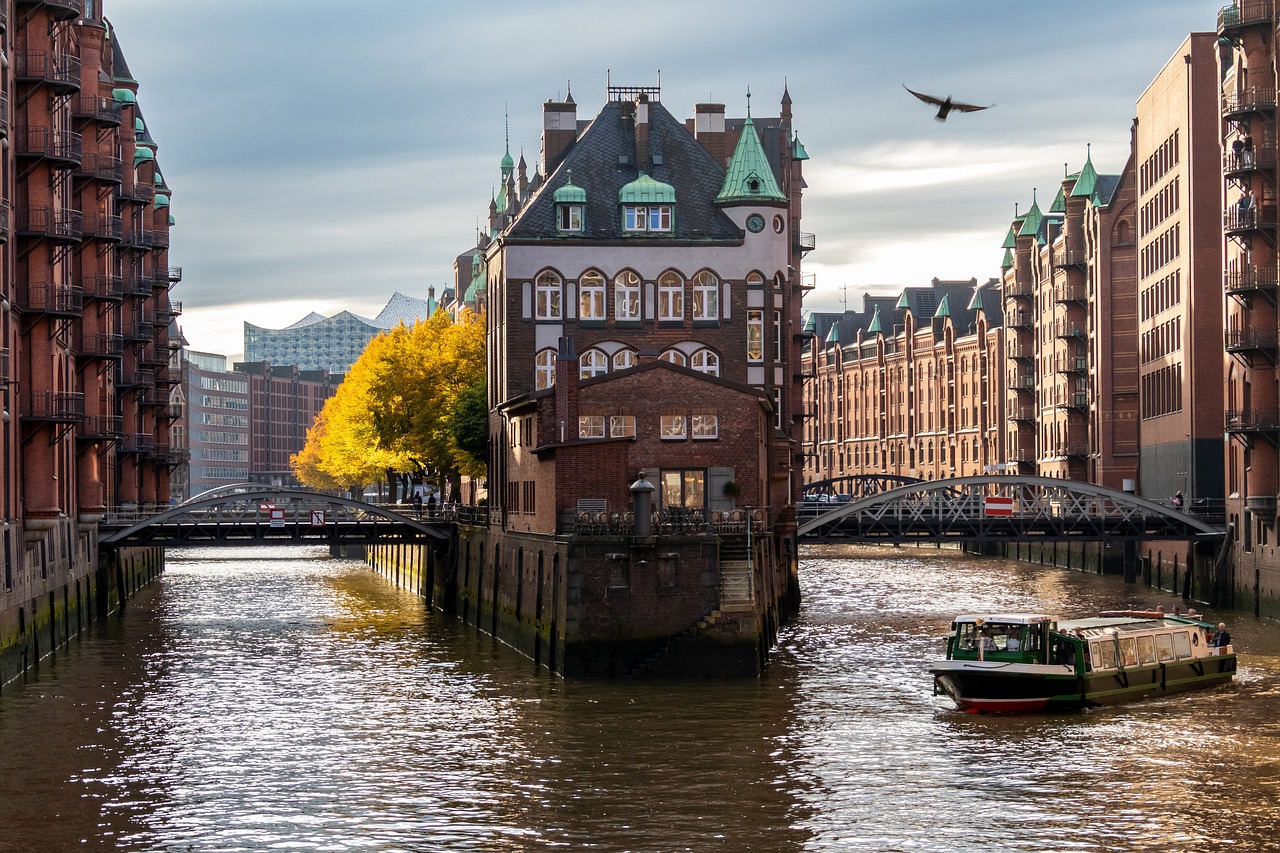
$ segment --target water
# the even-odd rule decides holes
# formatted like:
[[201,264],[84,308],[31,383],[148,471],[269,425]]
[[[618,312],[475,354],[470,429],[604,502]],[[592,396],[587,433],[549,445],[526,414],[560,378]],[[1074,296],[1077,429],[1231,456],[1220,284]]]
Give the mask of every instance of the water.
[[996,717],[962,714],[931,693],[927,670],[952,615],[969,610],[1036,610],[1072,615],[1110,608],[1178,603],[1166,595],[1090,575],[928,551],[864,552],[859,556],[809,557],[802,564],[803,613],[784,634],[766,678],[745,683],[562,682],[458,621],[428,612],[414,596],[394,589],[362,566],[304,549],[209,549],[171,553],[167,573],[130,603],[126,619],[106,622],[0,699],[0,851],[103,849],[174,851],[419,851],[451,850],[754,851],[1152,851],[1273,849],[1280,775],[1280,626],[1236,614],[1226,616],[1242,660],[1236,683],[1228,687],[1076,715]]

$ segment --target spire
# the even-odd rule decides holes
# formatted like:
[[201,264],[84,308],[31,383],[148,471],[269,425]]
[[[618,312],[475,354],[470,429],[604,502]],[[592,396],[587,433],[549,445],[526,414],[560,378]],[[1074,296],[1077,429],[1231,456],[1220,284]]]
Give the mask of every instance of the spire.
[[831,325],[825,340],[826,344],[833,344],[840,345],[839,320]]
[[509,115],[504,106],[504,118],[505,130],[504,134],[505,148],[504,155],[501,161],[501,171],[504,182],[511,174],[515,165],[509,150]]
[[750,115],[750,92],[748,91],[747,114],[734,152],[731,156],[723,185],[715,201],[719,203],[751,201],[787,201],[786,197],[780,190]]
[[1086,162],[1071,192],[1071,197],[1082,197],[1089,198],[1093,196],[1098,176],[1091,160],[1091,142],[1087,147],[1087,153]]
[[1018,232],[1018,236],[1028,236],[1039,237],[1038,233],[1042,222],[1043,216],[1039,208],[1036,198],[1036,189],[1033,187],[1033,204],[1023,219],[1022,225]]
[[951,311],[949,303],[949,294],[944,294],[937,307],[934,314],[934,319],[951,318]]
[[880,309],[878,303],[874,309],[873,316],[867,330],[869,333],[883,335],[884,333],[883,324],[880,315]]

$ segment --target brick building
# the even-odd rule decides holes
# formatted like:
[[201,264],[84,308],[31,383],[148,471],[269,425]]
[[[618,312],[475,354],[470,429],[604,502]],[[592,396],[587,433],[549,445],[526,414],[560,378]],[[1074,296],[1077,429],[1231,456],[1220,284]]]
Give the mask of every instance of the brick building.
[[906,288],[896,297],[865,295],[863,311],[807,315],[804,328],[809,340],[805,355],[806,411],[812,414],[805,426],[805,481],[812,482],[848,476],[888,474],[929,480],[1003,471],[1004,441],[1003,326],[999,291],[995,279],[986,283],[933,280],[929,287]]
[[[487,320],[490,400],[489,529],[468,546],[459,586],[462,611],[554,668],[569,673],[621,673],[634,669],[659,648],[671,648],[664,669],[755,670],[797,596],[794,501],[799,484],[801,258],[814,244],[800,229],[803,149],[791,128],[791,97],[784,92],[777,118],[728,118],[722,104],[701,104],[687,123],[665,110],[658,87],[609,87],[607,102],[591,121],[579,122],[573,97],[545,103],[541,161],[533,178],[506,153],[486,235],[455,266],[455,290],[462,301],[483,297]],[[630,513],[641,474],[655,491],[651,535],[638,534]]]

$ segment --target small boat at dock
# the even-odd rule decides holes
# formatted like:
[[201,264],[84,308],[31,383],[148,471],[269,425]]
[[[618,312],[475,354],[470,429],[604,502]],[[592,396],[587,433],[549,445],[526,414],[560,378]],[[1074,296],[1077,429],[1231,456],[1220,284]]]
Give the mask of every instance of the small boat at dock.
[[961,615],[954,620],[947,642],[946,659],[931,666],[935,695],[945,694],[962,710],[977,712],[1022,712],[1075,709],[1126,702],[1157,695],[1207,688],[1232,681],[1237,668],[1234,647],[1214,644],[1216,626],[1193,617],[1166,614],[1161,611],[1108,611],[1089,619],[1061,620],[1052,615],[1019,613]]

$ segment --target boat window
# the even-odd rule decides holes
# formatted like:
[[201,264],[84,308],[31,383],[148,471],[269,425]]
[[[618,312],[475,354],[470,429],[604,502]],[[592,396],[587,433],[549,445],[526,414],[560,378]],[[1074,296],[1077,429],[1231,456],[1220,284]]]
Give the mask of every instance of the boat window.
[[1106,669],[1115,668],[1118,664],[1115,652],[1115,643],[1110,640],[1096,640],[1091,643],[1091,656],[1095,669]]
[[1175,655],[1179,658],[1184,658],[1191,657],[1191,649],[1190,634],[1186,630],[1173,635]]
[[1131,637],[1121,639],[1121,649],[1122,657],[1125,667],[1137,665],[1138,659],[1137,660],[1136,639]]
[[1154,663],[1156,660],[1153,637],[1149,635],[1138,638],[1138,653],[1140,662],[1145,664],[1150,663]]
[[957,625],[957,648],[962,651],[976,652],[980,641],[983,651],[1020,651],[1022,647],[1022,631],[1024,626],[1019,623],[999,623],[987,622],[980,626],[973,623],[961,623]]
[[1175,659],[1173,648],[1173,639],[1171,635],[1167,634],[1156,636],[1155,640],[1158,660],[1163,661],[1169,661]]

